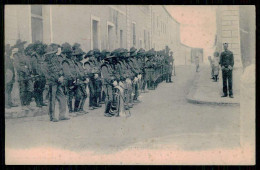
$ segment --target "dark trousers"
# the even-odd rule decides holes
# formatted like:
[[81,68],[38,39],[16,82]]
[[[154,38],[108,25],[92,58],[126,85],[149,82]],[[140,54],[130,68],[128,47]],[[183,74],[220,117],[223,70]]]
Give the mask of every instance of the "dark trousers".
[[13,82],[9,82],[11,83],[7,83],[5,86],[5,105],[11,105],[12,103],[11,93],[13,88]]
[[80,84],[82,85],[78,85],[76,88],[75,97],[75,102],[74,111],[83,111],[83,109],[85,102],[87,98],[86,86],[85,84]]
[[23,106],[30,105],[32,96],[32,81],[30,80],[25,80],[23,81],[19,81],[20,98],[20,99],[22,107]]
[[39,79],[35,81],[34,86],[34,95],[36,104],[40,106],[41,105],[43,104],[43,92],[45,88],[46,82],[46,81],[45,77],[40,77]]
[[223,70],[222,70],[223,86],[223,91],[224,95],[227,95],[227,87],[229,91],[229,95],[233,95],[232,86],[232,70],[227,70],[229,71]]
[[96,85],[95,80],[90,80],[89,83],[89,91],[90,95],[89,100],[89,107],[92,107],[97,105],[97,98],[96,94],[97,96]]

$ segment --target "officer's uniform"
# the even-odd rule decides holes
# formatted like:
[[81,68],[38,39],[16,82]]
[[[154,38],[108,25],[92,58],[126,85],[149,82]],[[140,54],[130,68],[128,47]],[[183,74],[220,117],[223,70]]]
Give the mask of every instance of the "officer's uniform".
[[[233,95],[232,86],[232,68],[231,70],[227,67],[230,66],[233,68],[234,64],[234,60],[233,53],[231,51],[227,50],[223,52],[222,52],[220,56],[220,63],[221,67],[225,67],[226,68],[222,69],[223,87],[223,90],[224,96],[227,96],[227,88],[228,86],[229,95],[229,96]],[[228,82],[228,85],[227,84]]]
[[[69,119],[66,115],[66,98],[63,91],[62,86],[63,83],[59,81],[60,78],[64,76],[63,69],[61,63],[60,63],[56,54],[57,51],[53,51],[53,49],[49,46],[45,55],[45,59],[46,65],[47,70],[45,75],[47,82],[49,86],[49,112],[50,120],[55,122],[59,119],[61,120],[65,120]],[[59,103],[59,116],[55,111],[55,105],[57,99]]]

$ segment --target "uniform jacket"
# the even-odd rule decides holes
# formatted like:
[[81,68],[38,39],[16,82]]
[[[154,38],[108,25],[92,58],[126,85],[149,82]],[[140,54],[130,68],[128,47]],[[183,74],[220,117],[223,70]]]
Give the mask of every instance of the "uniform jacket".
[[49,85],[54,84],[59,83],[58,80],[62,75],[63,77],[63,69],[61,63],[59,61],[58,57],[54,52],[50,52],[50,53],[45,54],[45,58],[46,68],[47,68],[45,74],[46,79]]
[[231,51],[227,50],[227,51],[222,52],[220,56],[220,61],[219,63],[221,66],[228,67],[229,65],[233,67],[234,63],[234,59],[233,54]]

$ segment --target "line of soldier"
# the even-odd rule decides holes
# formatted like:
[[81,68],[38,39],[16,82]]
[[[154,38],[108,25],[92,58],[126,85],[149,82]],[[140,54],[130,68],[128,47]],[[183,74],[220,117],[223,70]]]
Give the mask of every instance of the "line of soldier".
[[[127,116],[127,109],[130,116],[130,109],[136,103],[140,102],[138,99],[140,92],[149,92],[145,89],[154,89],[163,81],[170,83],[173,69],[173,57],[168,46],[164,50],[155,52],[154,48],[146,52],[143,48],[138,50],[133,47],[129,50],[120,48],[111,52],[107,50],[100,51],[99,49],[90,50],[87,54],[81,49],[80,44],[76,43],[72,46],[68,43],[60,45],[53,43],[49,45],[44,44],[39,41],[28,45],[25,49],[25,42],[18,40],[14,46],[7,45],[5,50],[6,66],[6,107],[13,107],[18,106],[12,103],[11,94],[15,74],[14,67],[17,71],[21,104],[24,109],[30,109],[31,98],[35,98],[36,106],[39,107],[46,106],[43,100],[43,92],[47,84],[48,86],[49,114],[51,121],[56,122],[60,120],[66,120],[70,119],[66,113],[67,109],[70,116],[74,116],[88,113],[83,108],[88,95],[86,88],[89,87],[89,110],[100,108],[104,103],[106,107],[104,115],[109,117],[114,116]],[[59,114],[55,112],[55,106],[57,100],[59,104]]]

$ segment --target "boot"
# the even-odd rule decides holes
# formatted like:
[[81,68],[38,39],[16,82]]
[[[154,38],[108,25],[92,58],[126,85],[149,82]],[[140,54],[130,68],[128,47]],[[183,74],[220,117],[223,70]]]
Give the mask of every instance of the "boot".
[[73,111],[72,106],[72,101],[68,101],[69,114],[70,113],[74,112]]
[[78,112],[79,110],[79,108],[80,100],[75,100],[74,107],[74,112]]

